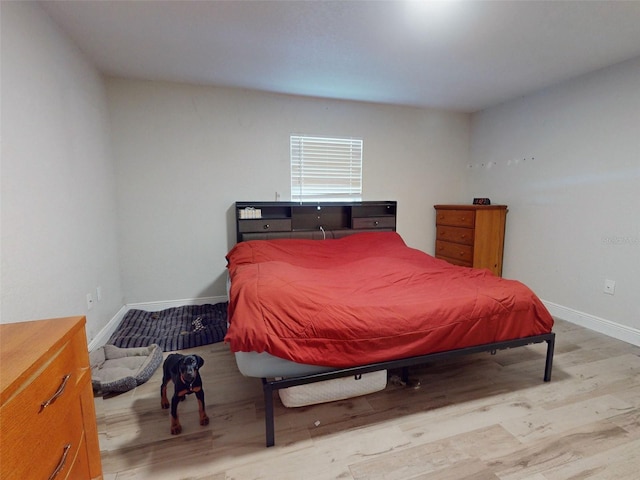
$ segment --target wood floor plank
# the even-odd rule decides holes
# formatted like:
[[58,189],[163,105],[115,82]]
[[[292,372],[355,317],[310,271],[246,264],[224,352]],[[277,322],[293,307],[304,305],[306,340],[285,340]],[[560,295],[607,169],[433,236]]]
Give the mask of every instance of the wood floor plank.
[[354,479],[364,479],[381,478],[388,479],[423,478],[427,474],[431,478],[453,479],[476,478],[492,479],[497,478],[493,472],[485,467],[478,457],[496,450],[514,449],[520,445],[515,437],[498,425],[494,425],[490,427],[464,433],[433,442],[412,444],[350,466]]
[[605,420],[585,425],[581,425],[577,428],[565,431],[560,435],[543,438],[531,442],[507,453],[503,452],[486,459],[487,465],[497,473],[501,480],[520,480],[534,474],[541,473],[546,476],[545,472],[553,468],[570,464],[581,459],[629,442],[629,434],[623,429]]
[[349,465],[353,478],[357,480],[368,479],[400,480],[415,477],[419,475],[429,474],[453,465],[473,463],[473,458],[460,449],[456,448],[450,448],[449,442],[432,442],[379,455],[379,458]]
[[273,478],[288,480],[314,480],[352,478],[348,466],[352,463],[375,457],[385,452],[391,451],[410,442],[398,428],[391,426],[385,427],[350,430],[325,435],[314,440],[313,444],[308,448],[295,451],[283,455],[277,446],[273,454],[259,462],[253,462],[229,469],[227,473],[228,477],[239,480],[244,479]]
[[475,459],[460,462],[450,467],[443,469],[417,475],[408,480],[499,480],[499,477],[489,469],[478,463]]
[[401,428],[415,437],[420,438],[422,442],[433,441],[496,424],[511,418],[515,419],[520,418],[528,414],[532,407],[525,397],[502,395],[493,397],[483,398],[463,403],[454,404],[437,411],[427,412],[424,416],[412,417],[402,422]]
[[499,422],[502,426],[524,443],[535,441],[549,437],[560,436],[564,432],[605,419],[612,417],[624,412],[630,412],[634,408],[627,403],[611,395],[604,395],[550,410],[544,409],[539,409],[535,412],[518,418],[514,418]]
[[567,480],[580,479],[601,480],[637,480],[640,475],[640,464],[638,460],[638,452],[640,452],[640,438],[613,448],[602,451],[562,466],[556,467],[544,472],[545,477],[549,480]]

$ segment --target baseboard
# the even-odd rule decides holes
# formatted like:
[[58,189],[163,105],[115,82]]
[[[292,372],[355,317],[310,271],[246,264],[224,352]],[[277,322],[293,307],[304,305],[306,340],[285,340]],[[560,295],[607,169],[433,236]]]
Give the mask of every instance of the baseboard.
[[640,330],[620,324],[582,312],[550,302],[542,300],[552,316],[562,319],[589,329],[626,342],[640,347]]
[[118,312],[96,336],[92,339],[88,345],[88,350],[92,351],[106,344],[110,337],[114,333],[128,311],[134,309],[149,311],[155,311],[164,310],[170,308],[188,305],[197,305],[214,304],[228,301],[227,296],[219,296],[215,297],[206,297],[187,299],[165,301],[134,303],[122,306]]
[[113,318],[109,321],[105,327],[99,331],[97,335],[89,342],[88,347],[88,351],[93,351],[98,348],[106,344],[106,343],[114,332],[115,332],[125,315],[127,310],[126,306],[123,305]]

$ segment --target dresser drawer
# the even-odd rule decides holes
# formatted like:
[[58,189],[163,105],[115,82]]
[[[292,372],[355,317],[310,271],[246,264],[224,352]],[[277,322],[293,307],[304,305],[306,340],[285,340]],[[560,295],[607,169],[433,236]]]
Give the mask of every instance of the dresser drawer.
[[473,267],[473,265],[469,262],[462,260],[437,255],[434,257],[445,261],[450,264],[465,267]]
[[[85,444],[85,436],[83,435],[79,444],[79,448],[76,456],[72,463],[63,469],[63,470],[58,477],[62,479],[66,478],[67,480],[86,479],[91,478],[90,463],[88,455],[88,451]],[[65,478],[64,471],[68,470],[68,474]]]
[[[5,413],[19,425],[28,423],[37,427],[37,422],[48,422],[59,415],[59,411],[67,409],[77,393],[77,384],[83,372],[88,372],[89,367],[82,368],[82,361],[78,361],[76,349],[67,344],[63,349],[53,356],[31,380],[28,389],[18,389],[3,407],[3,417]],[[70,343],[75,343],[81,341],[77,335],[71,339]]]
[[439,225],[436,229],[436,239],[442,241],[458,243],[468,245],[473,245],[474,241],[474,230],[469,228],[455,227],[443,225]]
[[36,478],[50,478],[53,472],[58,471],[55,479],[65,479],[72,480],[84,478],[90,478],[90,474],[85,473],[86,477],[78,475],[89,470],[87,453],[81,412],[78,408],[68,414],[69,415],[57,432],[51,432],[51,437],[47,440],[47,444],[44,448],[46,453],[42,456],[38,470],[43,473]]
[[[23,480],[29,478],[38,478],[47,479],[59,467],[59,474],[54,478],[61,479],[67,478],[75,459],[79,455],[86,459],[82,462],[88,465],[86,448],[84,436],[82,412],[79,404],[79,400],[76,396],[71,404],[57,409],[55,418],[51,418],[47,424],[42,426],[40,421],[26,423],[21,425],[21,429],[13,430],[13,434],[3,435],[3,445],[12,445],[9,451],[3,450],[3,479],[10,480]],[[3,409],[2,416],[3,425],[10,418],[5,416],[10,412]],[[68,450],[65,455],[66,445]]]
[[473,262],[473,249],[471,246],[441,241],[436,241],[436,254],[437,258],[444,257],[448,259],[454,259],[458,262],[462,262],[462,264],[472,266]]
[[0,325],[0,381],[2,385],[0,411],[0,443],[2,450],[2,460],[0,464],[0,479],[48,479],[56,470],[55,480],[102,479],[102,471],[86,338],[84,317],[68,317]]
[[[83,369],[82,360],[77,358],[78,347],[86,344],[81,332],[72,337],[62,350],[56,353],[29,382],[29,388],[19,389],[2,407],[2,445],[12,445],[10,450],[3,450],[3,477],[19,479],[30,478],[48,478],[57,465],[66,444],[72,444],[67,456],[67,466],[77,454],[79,438],[83,431],[82,410],[79,403],[78,392],[89,380],[88,366]],[[38,456],[38,462],[24,461],[32,457],[36,451]],[[35,474],[36,470],[42,474]]]
[[380,216],[378,217],[356,217],[352,218],[352,229],[363,229],[386,228],[395,228],[395,216]]
[[291,219],[264,219],[244,220],[239,220],[238,228],[240,233],[259,232],[269,231],[284,232],[291,231],[292,228]]
[[475,215],[473,210],[438,210],[436,216],[436,225],[444,225],[464,227],[473,228],[475,224]]

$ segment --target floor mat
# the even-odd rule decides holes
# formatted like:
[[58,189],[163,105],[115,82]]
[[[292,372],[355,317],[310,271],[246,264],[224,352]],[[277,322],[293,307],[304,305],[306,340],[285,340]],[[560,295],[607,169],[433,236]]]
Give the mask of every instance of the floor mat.
[[128,311],[120,324],[107,343],[122,348],[140,347],[158,344],[164,352],[180,350],[223,341],[227,328],[227,301],[216,304],[181,306],[155,312],[133,309]]

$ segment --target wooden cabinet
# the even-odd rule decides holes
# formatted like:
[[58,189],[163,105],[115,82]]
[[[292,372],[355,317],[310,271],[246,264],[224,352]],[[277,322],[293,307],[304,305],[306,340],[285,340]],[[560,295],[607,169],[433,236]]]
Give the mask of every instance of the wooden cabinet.
[[498,276],[502,275],[504,240],[507,206],[501,205],[482,206],[470,205],[435,205],[436,213],[436,237],[435,256],[457,265],[478,268],[487,268]]
[[288,202],[235,202],[237,242],[250,239],[277,238],[294,238],[300,233],[307,237],[315,234],[320,239],[331,231],[329,238],[333,235],[338,236],[342,232],[353,230],[369,230],[396,231],[396,211],[397,205],[395,201],[364,201],[360,202],[308,202],[304,203]]
[[0,384],[1,388],[0,417],[0,476],[3,480],[18,479],[102,479],[102,471],[85,328],[85,317],[62,318],[0,325]]

